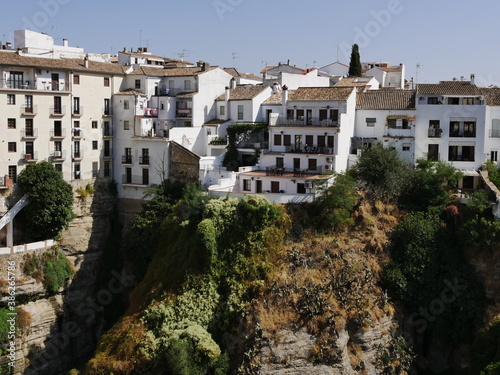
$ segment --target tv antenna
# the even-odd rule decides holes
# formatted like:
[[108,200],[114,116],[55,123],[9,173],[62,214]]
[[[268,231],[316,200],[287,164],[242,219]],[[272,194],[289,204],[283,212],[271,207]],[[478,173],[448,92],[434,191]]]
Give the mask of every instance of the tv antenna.
[[418,82],[418,74],[420,70],[420,69],[423,65],[420,64],[422,63],[417,63],[416,66],[415,82],[415,86]]
[[238,53],[234,52],[232,53],[233,67],[236,67],[235,63],[235,59],[238,58]]
[[184,61],[184,58],[188,56],[190,51],[185,49],[184,49],[179,53],[177,53],[177,54],[181,61]]

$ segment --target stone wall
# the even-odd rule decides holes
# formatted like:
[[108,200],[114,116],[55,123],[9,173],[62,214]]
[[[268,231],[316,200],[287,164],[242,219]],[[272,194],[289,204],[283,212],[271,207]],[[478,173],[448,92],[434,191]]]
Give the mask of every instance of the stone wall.
[[170,150],[170,168],[169,177],[171,181],[180,181],[186,183],[191,183],[199,181],[199,173],[200,167],[199,165],[200,157],[172,140]]

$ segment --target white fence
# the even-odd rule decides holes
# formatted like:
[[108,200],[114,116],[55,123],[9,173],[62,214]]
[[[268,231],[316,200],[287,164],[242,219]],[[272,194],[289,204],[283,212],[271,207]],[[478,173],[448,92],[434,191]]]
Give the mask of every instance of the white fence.
[[245,195],[259,195],[267,198],[270,202],[282,204],[293,203],[297,203],[314,202],[314,194],[297,194],[275,193],[253,193],[233,192],[226,190],[221,189],[219,190],[209,190],[209,195],[213,197],[219,198],[228,196],[234,198],[244,198]]
[[7,255],[32,251],[49,248],[57,244],[57,241],[53,240],[47,240],[43,241],[36,242],[20,245],[9,247],[0,247],[0,255]]

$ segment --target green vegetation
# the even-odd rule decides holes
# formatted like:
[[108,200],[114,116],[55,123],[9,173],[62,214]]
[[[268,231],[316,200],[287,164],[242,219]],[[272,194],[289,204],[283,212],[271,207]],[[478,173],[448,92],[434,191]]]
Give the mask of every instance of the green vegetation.
[[[225,345],[224,334],[232,330],[249,311],[249,302],[259,294],[290,226],[288,218],[281,208],[258,196],[241,199],[209,199],[192,185],[182,189],[182,199],[165,209],[156,203],[158,209],[148,206],[146,211],[151,211],[147,216],[161,235],[144,279],[132,296],[132,304],[139,305],[149,303],[139,323],[133,324],[137,336],[130,341],[136,346],[122,368],[138,367],[130,363],[139,363],[143,371],[154,373],[168,369],[171,373],[186,374],[229,374],[229,357],[234,364],[242,362],[242,353]],[[96,374],[116,363],[113,340],[118,338],[113,330],[104,336],[96,356],[89,365],[89,374]],[[125,319],[123,325],[132,323]],[[161,211],[163,217],[156,216]]]
[[23,267],[23,272],[40,282],[42,282],[47,292],[51,293],[55,293],[64,285],[65,281],[73,276],[74,272],[63,252],[56,247],[51,251],[47,251],[40,256],[34,255],[26,255]]
[[359,48],[357,44],[352,45],[352,49],[349,67],[348,75],[351,77],[361,77],[362,75],[362,69],[359,51]]
[[[262,132],[267,129],[267,124],[233,124],[228,126],[226,130],[227,134],[228,143],[227,150],[224,156],[223,164],[227,169],[232,171],[236,171],[241,164],[237,149],[237,144],[244,139],[249,137],[250,134],[254,134]],[[256,161],[258,158],[258,153],[256,149]]]
[[366,185],[366,189],[375,197],[398,199],[404,193],[408,187],[413,170],[411,166],[400,158],[396,149],[390,147],[386,148],[379,144],[372,148],[364,151],[363,152],[354,168],[354,172],[357,178]]
[[488,173],[488,177],[491,182],[498,188],[500,187],[500,170],[497,164],[495,164],[492,162],[488,160],[486,163],[486,169]]
[[482,370],[481,375],[496,375],[500,374],[500,321],[496,320],[488,329],[480,331],[477,335],[472,345],[472,357],[477,371]]
[[67,226],[74,216],[72,209],[73,199],[73,194],[71,185],[64,181],[60,172],[56,171],[53,164],[45,161],[29,165],[19,174],[18,178],[17,185],[24,194],[28,194],[30,203],[19,213],[24,223],[25,232],[34,240],[43,240],[49,238],[55,238]]
[[84,187],[86,188],[80,188],[76,189],[76,193],[79,194],[79,198],[84,202],[89,195],[94,195],[95,193],[94,185],[88,184]]

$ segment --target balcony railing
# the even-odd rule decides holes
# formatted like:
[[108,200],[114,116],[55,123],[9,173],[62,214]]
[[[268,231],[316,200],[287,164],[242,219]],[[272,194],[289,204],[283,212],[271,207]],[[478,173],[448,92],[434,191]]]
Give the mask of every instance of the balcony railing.
[[70,91],[70,85],[64,82],[53,82],[49,80],[43,81],[39,80],[35,82],[31,80],[28,80],[21,82],[13,80],[1,80],[0,88],[7,89],[32,90],[49,91]]
[[104,127],[103,130],[103,137],[112,137],[113,135],[113,130],[111,126],[107,127]]
[[489,137],[492,138],[500,138],[500,129],[490,129],[489,133]]
[[38,136],[38,129],[26,129],[26,128],[21,131],[21,137],[24,139],[36,139]]
[[112,148],[104,148],[104,158],[109,158],[113,156],[113,153]]
[[429,128],[428,131],[428,137],[431,138],[441,138],[442,133],[442,129],[438,128]]
[[307,118],[295,119],[291,119],[280,117],[277,120],[276,125],[271,126],[277,126],[300,127],[308,126],[327,127],[336,127],[340,125],[338,120],[329,119],[325,119],[313,117],[308,119]]
[[124,155],[126,156],[122,156],[122,164],[131,164],[133,163],[133,159],[132,156],[128,155]]
[[138,112],[138,116],[149,117],[158,117],[158,108],[144,108],[144,109]]
[[79,106],[78,108],[72,108],[72,116],[75,117],[81,117],[83,114],[83,110],[84,110],[83,106]]
[[66,157],[66,152],[64,149],[63,151],[59,150],[57,151],[52,151],[51,154],[50,154],[53,160],[64,160]]
[[148,156],[143,156],[139,157],[139,164],[142,165],[149,165],[150,163],[150,157]]
[[133,176],[124,174],[123,176],[122,174],[122,184],[140,185],[147,186],[149,183],[149,181],[145,181],[142,176]]
[[82,131],[77,129],[73,129],[72,132],[72,138],[75,139],[81,139],[83,137],[83,133]]
[[476,137],[476,135],[475,131],[450,131],[450,137]]
[[36,105],[32,106],[34,105],[29,106],[23,105],[21,107],[21,115],[26,116],[36,116],[37,114],[37,107]]
[[50,133],[50,137],[53,138],[61,138],[61,139],[66,137],[66,129],[60,129],[58,130],[51,130]]
[[50,109],[50,115],[53,116],[64,116],[66,113],[66,106],[62,105],[64,106],[51,106]]
[[25,153],[21,154],[22,159],[27,163],[32,162],[36,162],[38,159],[38,154],[37,152],[34,152],[30,153]]
[[176,117],[183,118],[188,118],[192,117],[192,109],[190,108],[177,108],[176,111]]
[[103,116],[111,116],[113,115],[112,111],[113,112],[111,108],[103,108]]
[[319,166],[315,169],[299,168],[287,168],[274,166],[266,167],[266,176],[286,176],[301,177],[312,174],[320,174],[324,168],[324,166]]
[[83,159],[84,154],[83,151],[84,150],[74,150],[72,156],[73,160],[78,160]]

